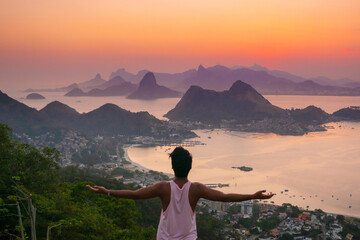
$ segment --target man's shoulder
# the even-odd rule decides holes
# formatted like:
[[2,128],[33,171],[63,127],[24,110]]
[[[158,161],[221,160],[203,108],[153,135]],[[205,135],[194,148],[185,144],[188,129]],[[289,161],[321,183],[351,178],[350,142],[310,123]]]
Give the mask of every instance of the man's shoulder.
[[202,189],[207,186],[205,186],[205,185],[199,182],[192,182],[191,185],[192,188],[197,189]]
[[198,182],[192,182],[192,185],[197,187],[201,187],[206,186],[202,183]]
[[152,186],[159,188],[165,188],[170,186],[170,182],[168,181],[161,181],[156,183]]

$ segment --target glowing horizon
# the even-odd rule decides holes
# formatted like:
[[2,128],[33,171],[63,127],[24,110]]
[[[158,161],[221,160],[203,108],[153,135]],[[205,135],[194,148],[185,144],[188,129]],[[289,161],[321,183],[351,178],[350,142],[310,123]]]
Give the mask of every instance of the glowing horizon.
[[146,1],[121,1],[110,0],[105,2],[95,1],[53,1],[37,0],[32,2],[20,1],[0,1],[0,31],[3,36],[0,40],[0,77],[2,85],[20,84],[27,85],[35,84],[40,85],[46,84],[59,85],[87,80],[97,72],[107,76],[118,68],[123,67],[132,72],[146,68],[154,71],[179,72],[203,64],[207,66],[218,64],[229,66],[260,64],[272,69],[280,69],[307,77],[321,75],[333,78],[349,77],[359,81],[360,69],[360,2],[355,0],[340,1],[310,0],[295,1],[277,0],[265,0],[244,2],[232,0],[221,1],[191,1],[187,0],[179,2],[162,0]]

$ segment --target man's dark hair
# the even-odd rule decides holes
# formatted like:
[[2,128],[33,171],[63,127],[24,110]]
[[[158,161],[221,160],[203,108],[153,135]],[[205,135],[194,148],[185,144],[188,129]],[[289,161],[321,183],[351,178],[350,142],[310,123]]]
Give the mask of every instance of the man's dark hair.
[[172,162],[172,167],[174,171],[176,177],[180,177],[182,178],[187,177],[190,170],[192,166],[192,155],[189,153],[190,152],[182,147],[176,147],[170,155]]

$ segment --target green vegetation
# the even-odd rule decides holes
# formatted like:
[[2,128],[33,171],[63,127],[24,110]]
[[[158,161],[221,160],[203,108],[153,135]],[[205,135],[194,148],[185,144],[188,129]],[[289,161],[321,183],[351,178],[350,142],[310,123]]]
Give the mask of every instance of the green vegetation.
[[126,186],[113,180],[108,179],[96,173],[71,167],[62,169],[54,162],[58,157],[58,152],[54,149],[44,148],[41,152],[29,145],[20,143],[11,139],[11,130],[4,125],[0,125],[0,151],[1,167],[0,188],[1,192],[0,223],[0,238],[15,239],[15,235],[20,237],[19,218],[15,203],[19,202],[23,220],[24,230],[27,236],[31,236],[31,224],[28,209],[29,199],[32,199],[32,203],[36,209],[36,220],[35,225],[38,239],[44,239],[48,226],[60,225],[51,231],[51,239],[153,239],[156,232],[155,227],[150,225],[142,227],[137,223],[143,216],[132,200],[120,199],[92,193],[84,185],[93,184],[90,179],[107,187],[121,189]]

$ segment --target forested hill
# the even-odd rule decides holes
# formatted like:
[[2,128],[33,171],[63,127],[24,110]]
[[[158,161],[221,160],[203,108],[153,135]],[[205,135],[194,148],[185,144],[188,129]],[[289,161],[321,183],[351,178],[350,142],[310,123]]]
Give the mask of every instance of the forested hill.
[[151,136],[155,136],[161,138],[166,138],[172,133],[177,133],[185,138],[192,137],[196,134],[189,131],[185,131],[177,132],[169,126],[168,122],[160,120],[147,112],[131,112],[116,105],[108,103],[90,112],[81,114],[67,105],[57,101],[52,102],[39,111],[13,99],[0,91],[0,123],[6,124],[13,128],[15,132],[36,135],[40,135],[47,132],[57,132],[65,129],[70,129],[78,131],[86,135],[105,135],[109,136],[124,135]]
[[[79,169],[74,166],[60,168],[56,162],[58,158],[58,153],[55,149],[45,148],[40,151],[32,146],[13,140],[10,128],[0,123],[0,239],[20,239],[21,234],[19,224],[19,217],[17,207],[17,202],[19,205],[26,238],[31,239],[31,224],[28,207],[31,198],[33,207],[36,208],[36,218],[35,223],[37,239],[41,240],[46,239],[47,228],[52,227],[50,240],[69,239],[85,240],[92,239],[96,240],[129,239],[139,240],[146,239],[155,239],[161,208],[159,199],[154,199],[138,201],[129,200],[95,194],[84,186],[95,183],[111,189],[136,189],[135,185],[125,185],[111,178],[111,175],[96,170],[86,169]],[[222,231],[224,223],[207,214],[198,216],[198,225],[199,239],[222,239]],[[130,173],[123,169],[116,170],[125,175]]]

